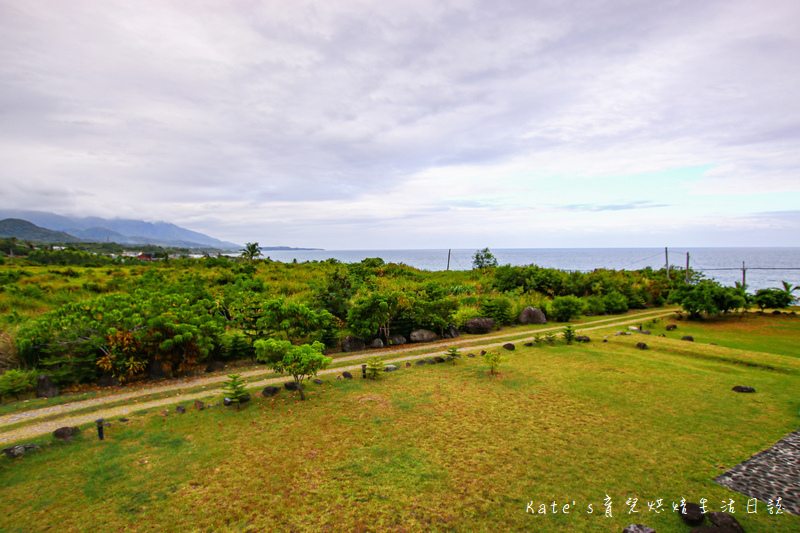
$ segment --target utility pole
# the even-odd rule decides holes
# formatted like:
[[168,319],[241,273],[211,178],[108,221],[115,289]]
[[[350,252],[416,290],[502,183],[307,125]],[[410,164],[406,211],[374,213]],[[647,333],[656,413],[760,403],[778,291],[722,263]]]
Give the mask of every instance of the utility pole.
[[451,250],[450,248],[448,251],[447,268],[446,270],[449,271],[450,262]]
[[743,260],[742,267],[742,286],[743,290],[746,289],[746,272],[745,263]]
[[689,268],[690,260],[690,255],[687,251],[686,258],[686,283],[688,284],[690,280],[690,272]]
[[665,246],[666,265],[666,269],[667,277],[668,281],[670,278],[670,266],[668,252],[668,248],[666,247]]

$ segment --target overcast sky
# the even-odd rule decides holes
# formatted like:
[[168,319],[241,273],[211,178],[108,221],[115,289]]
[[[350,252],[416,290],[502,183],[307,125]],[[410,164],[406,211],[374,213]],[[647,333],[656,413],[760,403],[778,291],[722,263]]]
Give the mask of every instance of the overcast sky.
[[341,0],[214,1],[0,0],[0,207],[169,222],[228,241],[335,249],[698,246],[800,246],[800,3],[796,0],[523,1]]

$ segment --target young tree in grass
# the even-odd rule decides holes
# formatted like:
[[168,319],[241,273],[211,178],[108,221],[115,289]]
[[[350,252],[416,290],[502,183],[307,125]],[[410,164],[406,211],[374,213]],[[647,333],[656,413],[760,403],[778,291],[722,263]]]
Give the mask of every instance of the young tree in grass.
[[238,410],[240,405],[247,396],[248,393],[245,391],[245,387],[240,374],[231,374],[233,375],[228,375],[229,381],[224,383],[223,392],[224,396],[232,403],[236,404]]
[[326,356],[321,353],[324,348],[323,343],[315,342],[311,345],[306,344],[295,346],[286,341],[271,339],[255,341],[256,356],[258,360],[266,363],[275,373],[287,373],[291,374],[300,393],[301,400],[305,400],[302,383],[306,379],[317,375],[318,371],[323,369],[330,365],[332,358]]
[[376,380],[380,375],[380,373],[384,370],[385,366],[381,359],[377,357],[373,357],[367,362],[366,371],[367,377],[372,380]]
[[576,333],[572,325],[568,323],[563,330],[563,334],[565,341],[567,345],[571,345],[575,339]]
[[502,359],[499,352],[493,351],[489,351],[484,354],[484,359],[485,363],[489,366],[491,375],[494,375],[502,361]]
[[461,356],[459,352],[457,347],[453,346],[455,347],[450,347],[446,352],[445,354],[452,359],[453,364],[455,364],[456,359],[460,358]]

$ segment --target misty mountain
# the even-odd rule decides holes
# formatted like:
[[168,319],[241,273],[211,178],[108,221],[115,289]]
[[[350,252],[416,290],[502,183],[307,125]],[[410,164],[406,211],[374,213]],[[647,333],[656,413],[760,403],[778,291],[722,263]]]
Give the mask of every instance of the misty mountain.
[[[242,247],[235,243],[227,242],[165,222],[152,223],[139,220],[121,219],[105,219],[97,217],[71,217],[45,212],[0,209],[0,219],[10,218],[28,221],[37,226],[55,231],[65,232],[83,239],[103,242],[108,241],[123,244],[151,244],[161,246],[197,248],[216,248],[226,250],[238,250]],[[75,241],[81,239],[71,238]]]
[[11,218],[0,220],[0,238],[6,238],[15,237],[22,241],[33,241],[51,243],[81,242],[81,239],[67,233],[58,231],[54,231],[40,227],[25,220]]

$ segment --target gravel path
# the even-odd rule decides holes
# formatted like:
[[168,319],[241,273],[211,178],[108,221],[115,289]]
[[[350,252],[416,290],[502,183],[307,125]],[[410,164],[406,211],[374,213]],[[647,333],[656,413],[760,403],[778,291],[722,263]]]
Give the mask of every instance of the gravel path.
[[[59,427],[74,426],[91,423],[100,418],[109,419],[129,415],[137,411],[192,401],[213,396],[221,397],[221,389],[209,389],[188,393],[179,393],[180,389],[193,388],[205,385],[221,384],[229,379],[225,374],[202,378],[171,380],[168,384],[65,404],[57,405],[0,417],[0,427],[24,421],[31,421],[32,423],[0,433],[0,444],[16,442],[50,433]],[[533,335],[526,336],[521,332],[506,330],[500,333],[460,340],[449,339],[447,347],[464,345],[479,340],[496,341],[468,347],[474,351],[500,346],[508,342],[525,342],[533,339]],[[581,332],[639,323],[654,318],[661,318],[672,315],[675,311],[655,311],[638,314],[634,317],[604,319],[590,323],[590,327],[579,327]],[[385,364],[390,364],[441,355],[446,350],[410,355],[401,354],[424,349],[420,344],[409,347],[378,352]],[[133,400],[125,405],[69,416],[68,412],[125,400]],[[272,378],[266,378],[246,383],[248,388],[262,387],[272,384],[281,384],[287,381],[287,376]],[[344,371],[360,371],[360,364],[326,369],[318,373],[320,377],[337,375]],[[336,358],[334,364],[351,361],[360,361],[369,356],[371,352],[361,352],[355,355]],[[167,398],[138,402],[137,397],[171,392],[176,394]],[[241,373],[243,378],[264,376],[272,373],[264,368]],[[537,334],[562,330],[565,326],[561,325],[531,332]],[[37,419],[55,414],[64,415],[51,420],[33,423]],[[525,337],[511,339],[521,335]]]

